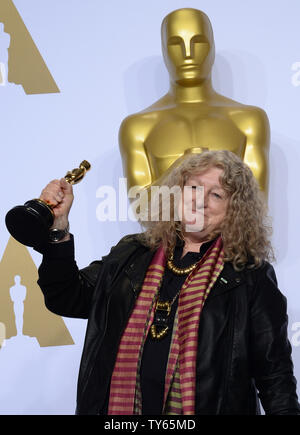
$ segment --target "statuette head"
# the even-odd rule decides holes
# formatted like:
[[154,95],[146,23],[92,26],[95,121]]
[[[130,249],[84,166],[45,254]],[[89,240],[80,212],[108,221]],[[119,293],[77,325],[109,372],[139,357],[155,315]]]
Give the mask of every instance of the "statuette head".
[[190,8],[185,8],[173,11],[164,18],[161,29],[163,57],[172,81],[184,86],[194,86],[201,83],[204,80],[210,77],[215,55],[214,40],[212,27],[209,19],[206,14],[199,10]]

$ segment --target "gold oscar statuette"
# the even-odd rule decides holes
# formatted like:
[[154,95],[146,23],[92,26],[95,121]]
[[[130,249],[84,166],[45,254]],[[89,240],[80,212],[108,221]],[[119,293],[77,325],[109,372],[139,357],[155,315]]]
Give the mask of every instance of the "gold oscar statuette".
[[[7,213],[5,219],[7,228],[11,235],[19,242],[24,245],[32,247],[37,247],[47,241],[49,229],[53,224],[54,218],[53,207],[47,203],[39,199],[28,200],[24,205],[14,207]],[[79,167],[67,172],[64,178],[72,185],[80,182],[92,165],[87,161],[85,160],[80,163]]]

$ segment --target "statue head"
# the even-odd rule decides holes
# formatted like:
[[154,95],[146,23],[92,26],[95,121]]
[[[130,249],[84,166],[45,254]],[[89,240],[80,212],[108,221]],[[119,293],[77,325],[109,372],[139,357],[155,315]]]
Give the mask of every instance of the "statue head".
[[164,60],[172,81],[184,86],[193,86],[199,84],[208,77],[210,77],[215,55],[213,31],[210,21],[206,14],[199,10],[190,8],[186,8],[173,11],[164,18],[161,29],[162,41],[162,48]]

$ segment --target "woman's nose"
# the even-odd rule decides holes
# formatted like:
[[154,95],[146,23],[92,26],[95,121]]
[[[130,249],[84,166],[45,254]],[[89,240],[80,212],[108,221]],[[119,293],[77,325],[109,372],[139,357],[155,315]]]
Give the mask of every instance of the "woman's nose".
[[194,194],[193,198],[196,209],[202,209],[207,207],[208,201],[208,196],[205,192],[204,189],[197,189]]

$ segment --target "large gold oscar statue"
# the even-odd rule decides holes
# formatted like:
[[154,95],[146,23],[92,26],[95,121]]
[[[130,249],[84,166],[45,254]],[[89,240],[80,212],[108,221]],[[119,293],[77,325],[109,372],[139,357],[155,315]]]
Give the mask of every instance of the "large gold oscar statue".
[[128,188],[135,186],[148,187],[153,183],[180,157],[186,152],[192,151],[227,149],[237,154],[249,165],[267,199],[268,189],[268,156],[270,135],[267,114],[260,108],[239,103],[219,94],[213,89],[211,77],[215,54],[213,31],[208,16],[201,11],[187,8],[173,11],[165,17],[162,23],[162,47],[164,60],[170,76],[170,89],[168,93],[148,108],[139,113],[128,116],[121,124],[119,135],[120,149],[123,161],[124,173],[128,180]]

